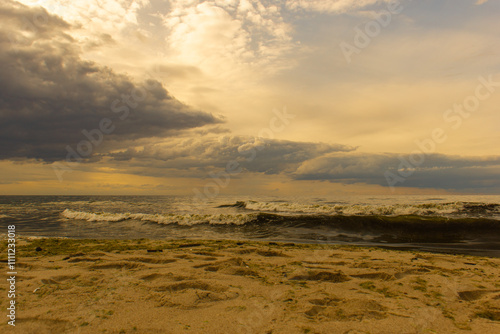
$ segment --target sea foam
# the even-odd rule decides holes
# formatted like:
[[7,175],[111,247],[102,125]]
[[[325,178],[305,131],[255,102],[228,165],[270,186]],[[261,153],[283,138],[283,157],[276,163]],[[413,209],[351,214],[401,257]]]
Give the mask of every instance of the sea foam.
[[147,222],[152,222],[160,224],[174,224],[190,226],[191,225],[202,224],[223,225],[228,224],[241,225],[253,220],[256,216],[256,214],[237,214],[233,215],[229,214],[158,214],[132,213],[114,213],[77,211],[66,209],[61,214],[63,217],[68,219],[83,220],[90,222],[118,222],[126,220],[135,220]]

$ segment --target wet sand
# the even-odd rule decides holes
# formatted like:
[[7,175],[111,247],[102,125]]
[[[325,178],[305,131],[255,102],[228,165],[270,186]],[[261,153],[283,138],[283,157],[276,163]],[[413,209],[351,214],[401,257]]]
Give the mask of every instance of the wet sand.
[[[49,239],[22,239],[17,241],[17,316],[15,329],[7,324],[7,283],[2,284],[4,320],[0,326],[0,332],[38,333],[344,333],[500,333],[500,259],[460,255],[449,255],[345,246],[224,241],[92,240]],[[5,242],[2,248],[4,264],[6,260]],[[7,268],[2,274],[6,283]]]

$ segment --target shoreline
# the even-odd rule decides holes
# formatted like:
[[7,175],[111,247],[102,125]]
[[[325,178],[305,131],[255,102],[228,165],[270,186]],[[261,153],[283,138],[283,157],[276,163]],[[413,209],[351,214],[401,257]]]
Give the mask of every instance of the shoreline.
[[[399,251],[414,252],[421,252],[435,254],[460,255],[485,257],[494,258],[500,258],[500,249],[497,249],[497,245],[479,244],[480,248],[477,245],[464,243],[455,244],[451,243],[443,243],[436,245],[436,243],[408,243],[356,242],[346,241],[344,242],[335,240],[328,242],[323,241],[313,242],[309,240],[287,240],[268,238],[253,239],[249,238],[240,238],[236,239],[226,238],[213,239],[199,238],[183,238],[171,239],[159,238],[155,239],[151,238],[120,238],[104,237],[100,238],[82,237],[51,236],[23,235],[20,239],[32,240],[41,239],[59,239],[81,241],[90,240],[106,240],[110,241],[115,240],[134,242],[138,240],[160,241],[173,242],[180,242],[188,240],[227,242],[267,243],[288,244],[293,243],[299,245],[316,245],[320,246],[333,247],[337,246],[342,247],[359,247],[371,249],[376,248]],[[0,239],[6,238],[7,234],[0,232]],[[491,248],[484,247],[489,245]]]
[[[250,241],[208,240],[148,240],[37,238],[20,237],[17,241],[17,317],[15,331],[26,333],[187,333],[421,333],[435,331],[441,333],[495,332],[500,330],[500,259],[468,255],[456,255],[344,245],[308,244]],[[2,262],[6,261],[6,243],[2,242]],[[3,297],[1,306],[5,313],[7,299]],[[8,326],[5,320],[0,328]]]

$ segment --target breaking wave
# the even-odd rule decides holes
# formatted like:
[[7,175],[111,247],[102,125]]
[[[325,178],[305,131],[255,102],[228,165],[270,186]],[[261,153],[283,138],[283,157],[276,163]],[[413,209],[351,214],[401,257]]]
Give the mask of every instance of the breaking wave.
[[377,231],[399,231],[408,233],[412,231],[422,233],[432,231],[465,231],[473,232],[480,231],[487,231],[496,232],[500,231],[500,220],[478,217],[466,217],[452,218],[436,216],[402,215],[397,216],[377,215],[284,215],[268,213],[220,214],[159,214],[86,212],[66,209],[61,214],[64,218],[92,222],[118,222],[128,220],[156,223],[166,225],[176,224],[177,225],[188,226],[204,224],[215,225],[245,225],[277,227],[324,228],[330,228],[346,231],[362,232]]
[[234,215],[226,214],[158,214],[132,213],[117,213],[93,212],[77,211],[66,209],[60,214],[65,218],[79,220],[84,220],[90,222],[118,222],[128,220],[134,220],[146,222],[152,222],[160,224],[172,224],[185,225],[187,226],[201,224],[224,225],[232,224],[237,225],[241,225],[251,221],[258,215],[256,214],[238,214]]
[[500,220],[500,204],[493,204],[464,202],[442,203],[404,204],[377,205],[365,204],[341,204],[335,203],[313,204],[306,204],[290,202],[261,202],[249,201],[248,203],[242,202],[238,202],[232,205],[224,205],[224,207],[230,206],[249,209],[253,211],[295,214],[334,215],[359,216],[402,216],[407,215],[430,216],[444,216],[448,217],[457,216],[463,216],[492,217],[497,216]]

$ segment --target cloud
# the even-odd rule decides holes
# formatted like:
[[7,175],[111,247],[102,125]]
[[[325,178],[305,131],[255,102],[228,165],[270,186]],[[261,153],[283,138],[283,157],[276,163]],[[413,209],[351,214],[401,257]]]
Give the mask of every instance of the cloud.
[[[152,176],[166,176],[204,178],[211,173],[217,173],[225,169],[229,162],[236,161],[245,173],[249,173],[255,178],[257,174],[276,175],[298,181],[328,181],[341,184],[365,184],[389,186],[387,171],[400,180],[394,186],[399,187],[434,188],[451,190],[494,191],[500,187],[500,156],[480,157],[469,157],[438,154],[431,154],[419,156],[390,153],[381,154],[357,152],[355,147],[343,145],[279,140],[265,140],[253,137],[227,135],[218,137],[209,136],[171,140],[163,143],[153,143],[105,154],[101,157],[109,164],[120,168],[126,167],[131,173]],[[423,163],[416,163],[421,159]]]
[[164,143],[157,143],[106,154],[116,161],[123,162],[127,161],[136,166],[147,166],[152,168],[177,169],[185,171],[190,168],[199,169],[197,177],[206,177],[206,170],[211,170],[225,168],[228,162],[236,160],[245,171],[269,174],[291,173],[303,162],[333,152],[345,152],[355,150],[348,146],[317,143],[297,142],[281,140],[264,140],[260,138],[240,136],[222,136],[220,137],[210,137],[170,140]]
[[295,31],[292,22],[296,23],[296,18],[308,17],[301,12],[340,14],[350,12],[366,16],[365,8],[391,1],[369,0],[294,0],[289,1],[233,0],[171,0],[167,13],[161,15],[164,26],[170,31],[166,39],[170,59],[200,67],[211,74],[230,76],[235,73],[239,75],[246,70],[258,68],[260,74],[272,74],[296,66],[296,60],[286,56],[292,52],[309,51],[294,40]]
[[489,1],[490,0],[477,0],[476,3],[476,5],[481,5]]
[[53,14],[64,16],[64,19],[74,24],[85,26],[87,30],[106,31],[113,33],[122,29],[130,25],[136,25],[138,22],[137,16],[140,9],[149,4],[149,0],[109,0],[105,1],[95,0],[78,1],[60,0],[19,0],[18,2],[23,3],[31,7],[40,6],[45,8]]
[[113,122],[114,130],[107,138],[116,141],[166,136],[179,130],[189,129],[222,122],[210,114],[195,110],[177,100],[157,81],[150,79],[140,84],[107,68],[81,58],[80,50],[68,32],[73,28],[60,18],[50,14],[41,8],[30,8],[12,1],[4,1],[0,6],[0,59],[2,65],[0,69],[0,159],[23,157],[52,161],[64,159],[67,153],[66,148],[86,139],[81,131],[98,129],[103,118],[108,118]]
[[301,10],[308,11],[324,13],[331,13],[338,14],[357,11],[370,6],[377,5],[381,3],[388,3],[395,2],[392,0],[382,0],[384,1],[376,0],[293,0],[285,2],[288,9],[297,11]]
[[[395,184],[395,186],[426,188],[454,189],[500,187],[500,156],[486,157],[472,157],[452,156],[440,154],[433,154],[418,156],[401,155],[395,154],[343,153],[334,153],[308,160],[302,163],[294,173],[294,178],[300,180],[325,180],[346,183],[360,183],[375,184],[385,186],[389,185],[386,175],[388,171],[404,180]],[[419,160],[423,161],[420,165]]]
[[292,29],[290,25],[284,22],[279,4],[272,2],[250,1],[246,0],[236,1],[195,1],[171,0],[170,9],[163,17],[163,23],[170,32],[167,38],[167,47],[170,51],[168,56],[179,62],[201,67],[211,74],[230,76],[235,73],[239,74],[249,68],[257,68],[263,72],[273,72],[290,65],[289,60],[285,60],[282,56],[295,47],[291,37]]

